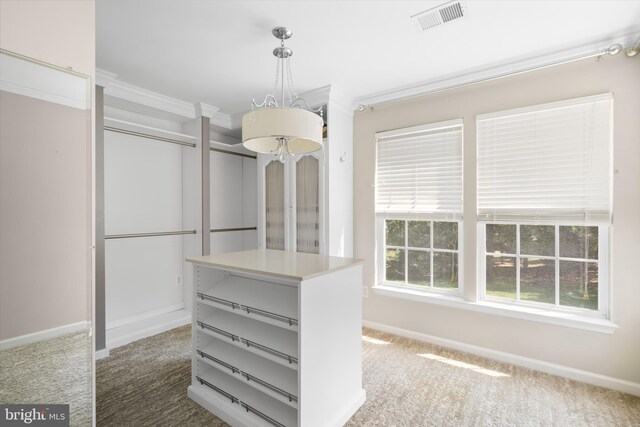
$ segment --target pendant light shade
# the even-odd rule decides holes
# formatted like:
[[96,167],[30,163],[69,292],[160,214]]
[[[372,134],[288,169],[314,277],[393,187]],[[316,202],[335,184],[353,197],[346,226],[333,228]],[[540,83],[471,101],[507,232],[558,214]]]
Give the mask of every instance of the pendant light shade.
[[[292,50],[285,46],[285,40],[292,36],[292,31],[285,27],[277,27],[272,30],[273,35],[281,41],[281,45],[273,50],[273,55],[277,58],[276,81],[273,94],[267,94],[262,103],[252,102],[252,110],[244,115],[242,119],[242,140],[244,147],[254,152],[274,154],[283,164],[290,155],[314,152],[323,148],[322,129],[324,124],[322,107],[310,108],[304,99],[298,96],[293,86],[293,80],[291,75],[290,58],[293,54]],[[280,99],[275,93],[280,82]],[[288,100],[285,96],[285,85],[287,88]]]
[[286,141],[288,153],[295,154],[314,152],[322,148],[322,131],[323,121],[321,117],[314,113],[298,108],[278,107],[280,108],[264,108],[253,110],[245,114],[242,119],[242,137],[243,145],[248,149],[260,153],[276,153],[282,141]]

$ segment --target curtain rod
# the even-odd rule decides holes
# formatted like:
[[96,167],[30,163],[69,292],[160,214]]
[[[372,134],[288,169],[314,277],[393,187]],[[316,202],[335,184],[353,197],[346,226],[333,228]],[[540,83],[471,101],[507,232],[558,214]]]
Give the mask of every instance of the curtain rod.
[[430,90],[400,98],[376,102],[369,104],[359,104],[356,109],[361,111],[378,106],[399,102],[410,100],[427,95],[435,94],[447,91],[466,87],[482,83],[489,82],[501,79],[535,71],[579,61],[596,57],[600,61],[604,55],[617,55],[623,48],[621,44],[616,43],[603,50],[584,54],[557,62],[548,63],[543,65],[534,66],[515,71],[505,73],[492,77],[479,78],[465,83],[457,84],[453,84],[438,89]]

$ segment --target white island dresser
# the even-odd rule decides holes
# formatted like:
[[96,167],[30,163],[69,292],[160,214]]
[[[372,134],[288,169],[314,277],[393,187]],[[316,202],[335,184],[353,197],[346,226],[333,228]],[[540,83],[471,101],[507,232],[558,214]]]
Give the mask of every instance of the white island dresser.
[[365,392],[362,388],[361,326],[362,322],[362,264],[361,260],[275,250],[252,250],[199,257],[186,259],[194,265],[194,289],[192,355],[192,380],[188,390],[189,397],[233,426],[250,426],[323,427],[342,426],[365,401]]

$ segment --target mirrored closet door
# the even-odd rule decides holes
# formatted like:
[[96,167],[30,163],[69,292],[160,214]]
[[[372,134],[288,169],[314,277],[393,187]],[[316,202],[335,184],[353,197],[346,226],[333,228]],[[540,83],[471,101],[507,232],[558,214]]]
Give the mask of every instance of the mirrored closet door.
[[93,349],[91,329],[92,309],[91,264],[92,221],[91,217],[92,169],[91,78],[87,76],[0,49],[0,385],[0,402],[15,404],[68,404],[71,425],[92,425]]

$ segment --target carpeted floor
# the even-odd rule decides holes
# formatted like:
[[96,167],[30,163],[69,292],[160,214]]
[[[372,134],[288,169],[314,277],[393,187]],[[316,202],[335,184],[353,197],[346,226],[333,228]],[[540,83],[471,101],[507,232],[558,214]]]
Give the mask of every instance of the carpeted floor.
[[92,414],[92,390],[93,386],[92,351],[92,341],[87,331],[58,337],[6,350],[0,352],[0,403],[35,404],[70,404],[70,426],[91,426]]
[[[363,333],[363,385],[367,393],[367,401],[346,425],[351,427],[360,426],[587,426],[640,426],[640,398],[607,389],[596,387],[455,351],[371,330],[365,329]],[[97,406],[97,426],[223,426],[227,425],[186,397],[186,390],[190,380],[190,326],[186,326],[112,350],[110,357],[98,361],[96,366]]]

